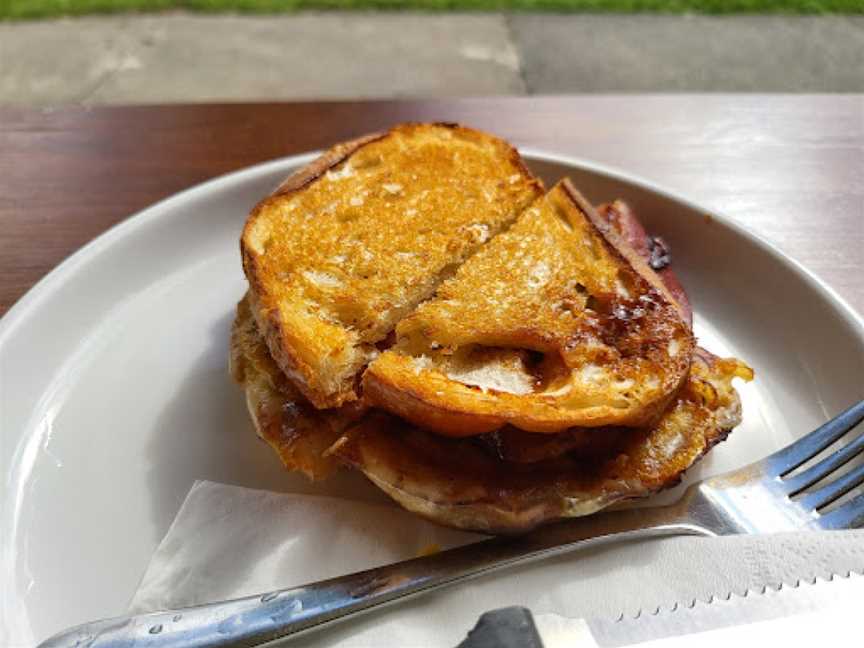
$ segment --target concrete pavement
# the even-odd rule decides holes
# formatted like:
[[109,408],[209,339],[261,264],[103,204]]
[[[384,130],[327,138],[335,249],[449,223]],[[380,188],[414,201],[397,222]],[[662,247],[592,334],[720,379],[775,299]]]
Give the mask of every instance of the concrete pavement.
[[864,16],[758,16],[486,14],[335,12],[270,16],[200,15],[179,13],[63,19],[39,22],[0,23],[0,103],[32,105],[137,103],[232,100],[649,91],[768,91],[787,92],[864,91]]
[[516,49],[520,53],[528,90],[536,92],[576,91],[589,92],[640,91],[819,92],[864,92],[864,16],[657,16],[643,15],[565,16],[552,21],[545,15],[528,15],[517,18],[514,30]]

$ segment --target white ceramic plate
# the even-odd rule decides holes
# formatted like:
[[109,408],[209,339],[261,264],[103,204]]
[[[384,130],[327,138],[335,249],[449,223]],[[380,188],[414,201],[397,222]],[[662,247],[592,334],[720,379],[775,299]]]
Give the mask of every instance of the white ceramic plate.
[[[227,340],[235,303],[246,290],[236,243],[248,209],[291,171],[314,156],[304,155],[264,164],[205,183],[162,202],[120,224],[69,258],[35,287],[0,322],[0,472],[3,476],[0,559],[0,646],[31,646],[64,626],[122,613],[149,559],[194,480],[203,479],[276,490],[326,493],[355,498],[383,498],[357,474],[343,474],[322,486],[282,471],[276,457],[253,435],[240,392],[226,373]],[[742,388],[745,423],[690,474],[690,478],[716,473],[756,459],[798,437],[860,397],[860,383],[864,370],[864,324],[832,291],[796,263],[725,218],[640,180],[584,162],[524,151],[533,169],[550,184],[566,174],[596,203],[620,196],[631,203],[651,233],[662,234],[672,245],[674,264],[695,305],[697,335],[710,351],[743,357],[756,369],[757,381]]]

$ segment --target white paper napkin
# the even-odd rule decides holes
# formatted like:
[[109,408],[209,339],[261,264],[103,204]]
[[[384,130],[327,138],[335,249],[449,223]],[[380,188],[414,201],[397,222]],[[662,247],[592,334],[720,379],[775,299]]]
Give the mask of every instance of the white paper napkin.
[[[626,543],[587,550],[490,575],[363,616],[303,638],[291,645],[381,646],[456,646],[485,610],[512,605],[528,606],[536,615],[554,613],[573,618],[612,617],[687,602],[820,577],[864,570],[864,531],[842,531],[711,538],[678,537]],[[435,547],[443,549],[479,540],[481,536],[450,530],[428,523],[396,507],[314,496],[271,493],[209,482],[196,482],[153,557],[129,608],[134,612],[180,607],[244,596],[299,585],[409,558]]]

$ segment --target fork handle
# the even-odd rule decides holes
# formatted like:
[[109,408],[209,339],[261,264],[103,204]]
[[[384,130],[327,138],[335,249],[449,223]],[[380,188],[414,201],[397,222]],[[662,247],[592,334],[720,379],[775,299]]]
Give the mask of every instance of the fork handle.
[[55,635],[41,644],[39,648],[72,648],[76,646],[103,648],[134,645],[138,648],[164,648],[243,647],[254,646],[324,625],[357,613],[436,589],[505,567],[565,553],[579,547],[638,537],[689,534],[711,535],[705,528],[682,520],[667,507],[637,509],[600,514],[543,527],[525,536],[499,537],[430,555],[294,588],[233,600],[174,610],[114,618],[80,625]]

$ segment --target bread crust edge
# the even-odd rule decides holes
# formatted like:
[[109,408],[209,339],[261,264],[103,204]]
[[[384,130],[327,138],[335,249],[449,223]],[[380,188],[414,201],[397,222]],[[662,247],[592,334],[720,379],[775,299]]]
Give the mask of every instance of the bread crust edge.
[[294,349],[294,344],[290,341],[277,308],[271,305],[261,303],[261,296],[266,295],[256,254],[252,249],[247,237],[264,207],[274,199],[284,197],[300,191],[365,146],[373,142],[382,140],[389,135],[389,131],[369,134],[337,145],[327,150],[318,157],[283,180],[271,194],[256,204],[246,221],[240,240],[240,252],[244,273],[250,285],[250,300],[254,317],[274,360],[286,375],[316,408],[322,409],[334,407],[358,399],[352,388],[335,394],[328,394],[314,386],[318,378],[317,374]]

